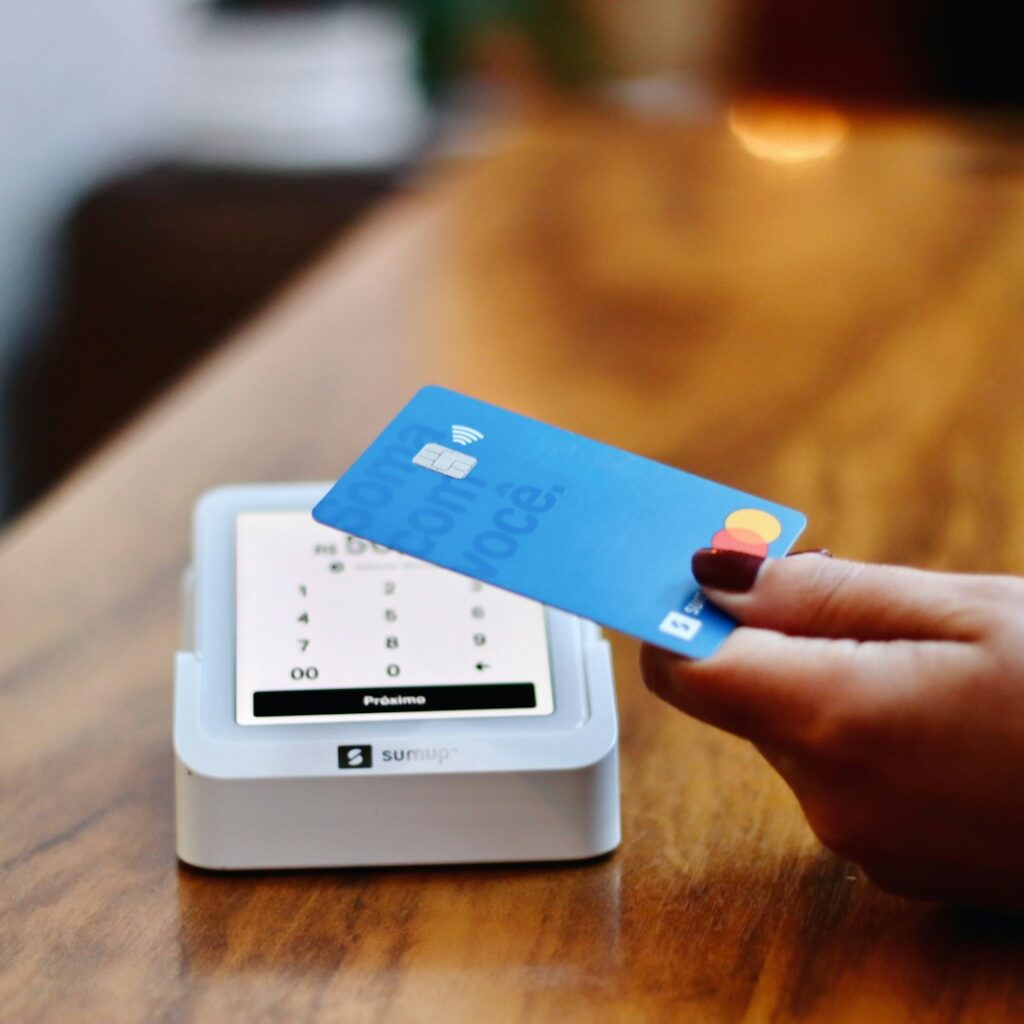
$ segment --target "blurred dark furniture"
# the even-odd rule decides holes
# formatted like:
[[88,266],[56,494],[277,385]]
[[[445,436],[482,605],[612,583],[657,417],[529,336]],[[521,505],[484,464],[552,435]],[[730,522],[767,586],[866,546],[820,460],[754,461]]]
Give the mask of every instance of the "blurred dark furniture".
[[285,281],[381,197],[396,189],[396,175],[380,173],[268,174],[201,170],[162,164],[108,184],[83,200],[69,223],[61,305],[37,360],[24,368],[15,397],[15,503],[23,504],[37,496],[227,333],[257,309]]
[[1021,60],[1016,7],[991,0],[850,0],[824,4],[817,0],[751,0],[743,25],[741,73],[748,87],[873,104],[941,104],[945,106],[977,106],[1015,110],[1024,105],[1024,64]]

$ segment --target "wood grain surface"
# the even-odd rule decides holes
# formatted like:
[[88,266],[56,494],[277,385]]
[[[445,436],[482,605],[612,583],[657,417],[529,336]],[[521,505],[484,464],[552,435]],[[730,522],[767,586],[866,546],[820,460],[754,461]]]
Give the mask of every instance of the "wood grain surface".
[[750,154],[722,124],[641,123],[598,111],[573,111],[512,132],[493,157],[437,179],[383,211],[8,532],[0,546],[0,862],[0,1020],[7,1022],[677,1021],[994,1022],[1024,1020],[1024,929],[1017,923],[887,897],[815,842],[789,793],[747,744],[696,724],[655,701],[639,683],[634,641],[614,637],[621,722],[624,843],[615,855],[583,865],[218,874],[183,868],[174,858],[170,673],[179,630],[179,576],[188,558],[190,505],[203,489],[221,482],[333,478],[421,382],[439,382],[807,510],[812,525],[806,541],[850,556],[961,570],[1024,571],[1024,153],[1014,142],[955,123],[857,122],[831,157],[785,165]]

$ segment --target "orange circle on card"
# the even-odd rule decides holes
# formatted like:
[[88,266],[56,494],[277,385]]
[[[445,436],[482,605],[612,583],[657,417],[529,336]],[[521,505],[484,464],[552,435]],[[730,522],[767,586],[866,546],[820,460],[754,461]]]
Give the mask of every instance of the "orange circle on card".
[[714,536],[711,543],[712,548],[722,551],[733,551],[751,554],[763,557],[767,555],[768,545],[758,534],[750,530],[741,528],[727,528],[718,531]]
[[750,531],[757,535],[760,540],[770,543],[778,538],[782,531],[781,522],[773,515],[763,510],[747,508],[734,511],[727,518],[725,522],[726,529],[730,531]]

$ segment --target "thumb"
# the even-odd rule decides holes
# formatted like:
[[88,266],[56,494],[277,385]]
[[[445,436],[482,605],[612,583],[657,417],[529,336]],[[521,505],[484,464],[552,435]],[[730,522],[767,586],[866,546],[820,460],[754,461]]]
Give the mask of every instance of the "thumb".
[[981,631],[974,602],[965,599],[963,576],[835,559],[825,554],[809,553],[782,559],[761,559],[754,555],[719,549],[700,549],[692,558],[692,570],[710,600],[744,625],[800,636],[871,640],[918,639],[974,640]]

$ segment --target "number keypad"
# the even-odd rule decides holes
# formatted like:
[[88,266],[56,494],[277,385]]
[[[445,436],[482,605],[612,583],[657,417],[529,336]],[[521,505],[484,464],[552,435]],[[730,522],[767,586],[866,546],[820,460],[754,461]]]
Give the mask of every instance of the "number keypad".
[[237,611],[236,714],[240,724],[366,719],[543,714],[553,711],[550,669],[544,609],[537,603],[318,524],[306,512],[267,512],[242,513],[237,519]]

